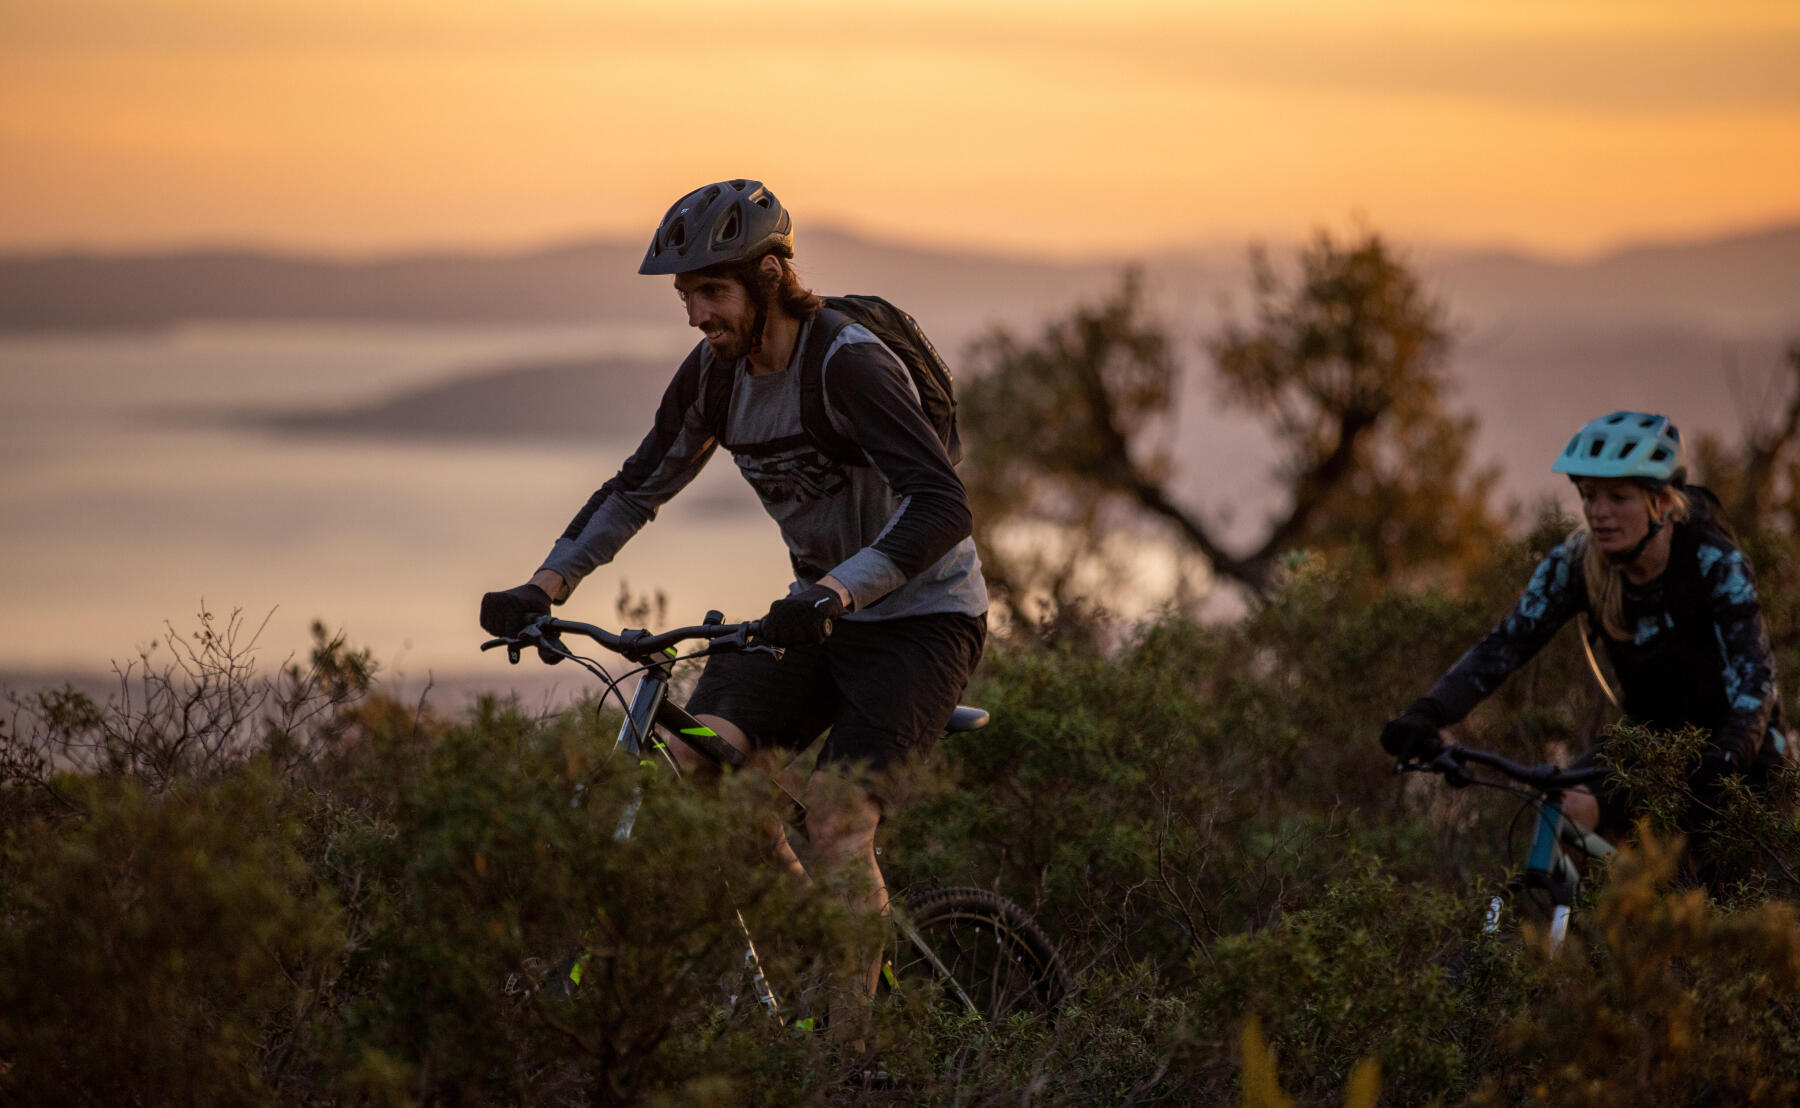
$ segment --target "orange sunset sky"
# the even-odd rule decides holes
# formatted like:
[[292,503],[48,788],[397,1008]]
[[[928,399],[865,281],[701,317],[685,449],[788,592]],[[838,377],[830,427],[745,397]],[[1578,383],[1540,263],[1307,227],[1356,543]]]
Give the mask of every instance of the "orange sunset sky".
[[357,253],[415,246],[513,247],[584,235],[642,236],[676,194],[712,178],[760,175],[807,224],[830,223],[881,236],[1043,254],[1137,251],[1246,236],[1291,237],[1357,215],[1401,238],[1580,254],[1633,238],[1701,235],[1800,219],[1800,3],[1643,0],[1460,2],[925,0],[761,3],[566,0],[15,0],[0,7],[0,249],[250,244]]

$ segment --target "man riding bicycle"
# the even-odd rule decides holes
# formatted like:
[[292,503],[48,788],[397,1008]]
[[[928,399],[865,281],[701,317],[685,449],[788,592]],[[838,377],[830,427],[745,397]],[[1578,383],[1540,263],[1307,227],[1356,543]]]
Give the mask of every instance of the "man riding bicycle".
[[[791,216],[760,182],[740,179],[708,185],[679,199],[661,220],[638,272],[672,276],[689,324],[705,334],[669,383],[647,436],[619,470],[580,509],[527,584],[482,597],[481,625],[505,637],[566,599],[583,578],[605,563],[725,445],[781,531],[796,577],[762,620],[762,640],[786,649],[784,655],[724,654],[710,657],[687,709],[744,753],[800,750],[831,729],[804,793],[809,866],[820,875],[848,881],[853,907],[885,912],[887,899],[872,844],[883,810],[900,800],[906,773],[941,734],[982,652],[988,601],[973,540],[967,495],[906,366],[868,327],[832,309],[802,284],[793,266]],[[807,415],[820,393],[830,432],[854,445],[855,457],[827,448]],[[684,770],[711,765],[676,742],[673,751]],[[788,865],[804,873],[783,835],[776,848]]]
[[[1563,623],[1582,614],[1620,681],[1622,711],[1635,723],[1657,731],[1705,728],[1712,737],[1690,784],[1702,799],[1713,797],[1721,777],[1738,774],[1759,791],[1788,758],[1773,658],[1749,564],[1711,492],[1686,484],[1686,451],[1679,432],[1665,415],[1619,411],[1592,421],[1579,430],[1551,467],[1574,483],[1586,523],[1543,559],[1513,610],[1422,697],[1385,726],[1380,738],[1385,751],[1403,760],[1429,760],[1443,747],[1438,730],[1458,721],[1544,646]],[[1627,799],[1603,781],[1596,797],[1583,788],[1569,791],[1563,808],[1573,819],[1614,839],[1629,828],[1633,813]],[[1596,747],[1576,764],[1593,764],[1603,749]]]

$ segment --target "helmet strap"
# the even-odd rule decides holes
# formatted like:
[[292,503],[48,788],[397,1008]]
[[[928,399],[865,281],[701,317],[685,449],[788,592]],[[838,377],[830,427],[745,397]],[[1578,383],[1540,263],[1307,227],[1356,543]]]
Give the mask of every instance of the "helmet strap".
[[1607,559],[1612,564],[1623,567],[1634,563],[1665,525],[1663,518],[1652,521],[1645,535],[1629,550],[1605,555]]
[[762,352],[764,331],[767,323],[769,300],[760,271],[760,257],[757,261],[740,263],[738,274],[739,283],[756,304],[749,341],[748,353],[753,358]]
[[748,355],[753,358],[761,353],[763,334],[767,319],[767,310],[766,306],[759,305],[755,313],[749,342]]

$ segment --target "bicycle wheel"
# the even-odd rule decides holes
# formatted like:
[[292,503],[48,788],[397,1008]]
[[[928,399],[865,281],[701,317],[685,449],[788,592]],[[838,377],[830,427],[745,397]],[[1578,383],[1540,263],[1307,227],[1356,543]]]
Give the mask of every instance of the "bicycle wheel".
[[990,891],[971,887],[951,887],[932,890],[906,899],[893,969],[899,982],[934,980],[942,987],[946,1003],[973,1010],[985,1019],[999,1019],[1017,1012],[1053,1012],[1074,988],[1058,950],[1028,913],[1014,903]]

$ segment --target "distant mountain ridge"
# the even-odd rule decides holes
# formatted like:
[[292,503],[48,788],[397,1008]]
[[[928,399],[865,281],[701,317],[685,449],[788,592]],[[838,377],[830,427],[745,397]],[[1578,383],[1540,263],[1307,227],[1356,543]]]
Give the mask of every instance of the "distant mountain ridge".
[[[0,254],[0,331],[160,328],[197,320],[318,321],[453,324],[571,323],[659,317],[673,308],[666,283],[637,277],[640,243],[590,241],[510,253],[415,253],[364,261],[338,261],[246,249],[117,255],[97,253]],[[1633,321],[1678,318],[1732,331],[1800,326],[1800,224],[1699,240],[1631,245],[1590,260],[1566,262],[1507,252],[1417,249],[1416,262],[1455,313],[1477,318],[1516,317]],[[801,263],[817,287],[829,291],[878,291],[961,334],[990,319],[1025,322],[1107,283],[1129,257],[1063,262],[906,246],[819,229],[802,239]],[[1219,291],[1243,294],[1244,250],[1219,249],[1166,254],[1143,262],[1152,282],[1176,290],[1199,310]]]
[[596,355],[486,367],[450,380],[403,391],[383,399],[350,409],[233,413],[232,421],[298,434],[452,438],[462,440],[591,441],[597,436],[613,435],[634,439],[643,433],[673,370],[668,363]]

